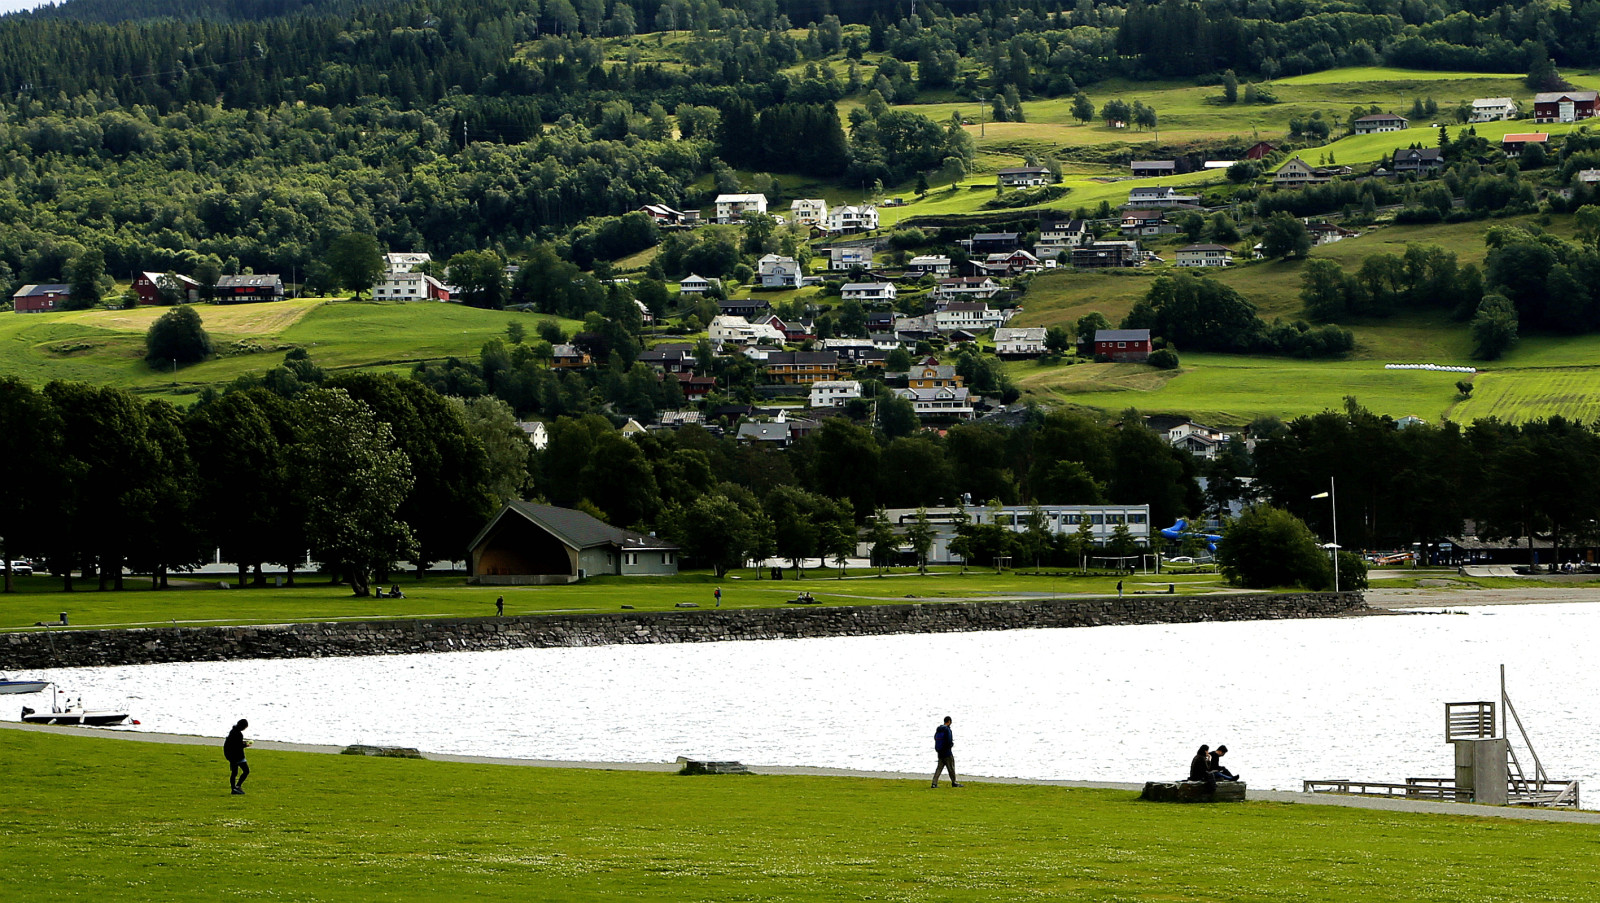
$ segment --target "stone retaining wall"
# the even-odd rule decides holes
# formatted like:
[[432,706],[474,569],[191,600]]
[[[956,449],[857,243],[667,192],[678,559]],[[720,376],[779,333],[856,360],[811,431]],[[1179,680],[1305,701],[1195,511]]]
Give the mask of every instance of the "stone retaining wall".
[[51,629],[0,634],[0,671],[19,672],[43,668],[248,659],[323,657],[619,644],[701,642],[1196,622],[1328,617],[1367,609],[1360,593],[1305,593],[1276,595],[1248,594],[995,602],[901,604],[768,609],[710,609],[507,617],[399,620],[232,627],[172,627],[108,630]]

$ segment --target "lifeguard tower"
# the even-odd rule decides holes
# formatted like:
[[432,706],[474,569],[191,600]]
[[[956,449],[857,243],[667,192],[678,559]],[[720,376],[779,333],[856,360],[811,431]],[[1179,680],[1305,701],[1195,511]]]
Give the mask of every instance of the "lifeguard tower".
[[[1442,800],[1490,805],[1560,806],[1579,807],[1579,782],[1549,779],[1528,734],[1505,689],[1505,670],[1502,664],[1500,701],[1445,702],[1445,740],[1454,750],[1454,776],[1445,778],[1407,778],[1403,784],[1345,780],[1307,780],[1302,783],[1305,792]],[[1534,774],[1528,775],[1510,740],[1509,724],[1514,722]]]

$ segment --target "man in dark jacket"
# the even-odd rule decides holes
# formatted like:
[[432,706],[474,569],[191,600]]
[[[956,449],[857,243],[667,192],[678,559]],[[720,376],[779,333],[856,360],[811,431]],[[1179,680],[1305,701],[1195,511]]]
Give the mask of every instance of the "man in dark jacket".
[[245,755],[245,749],[249,745],[243,736],[242,731],[249,726],[247,720],[241,718],[227,736],[223,745],[223,752],[230,766],[230,783],[232,795],[244,795],[242,785],[249,775],[250,771]]
[[940,776],[943,771],[948,770],[952,788],[963,786],[957,782],[953,751],[953,732],[951,727],[952,721],[951,717],[946,716],[942,725],[936,728],[934,739],[934,746],[938,760],[938,764],[932,780],[932,787],[937,789]]

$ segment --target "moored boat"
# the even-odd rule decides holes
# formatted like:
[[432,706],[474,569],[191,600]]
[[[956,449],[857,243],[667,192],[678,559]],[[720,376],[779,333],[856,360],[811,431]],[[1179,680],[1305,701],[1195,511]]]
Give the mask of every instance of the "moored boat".
[[0,674],[0,695],[33,693],[42,691],[50,684],[46,681],[32,680],[19,680],[9,679]]

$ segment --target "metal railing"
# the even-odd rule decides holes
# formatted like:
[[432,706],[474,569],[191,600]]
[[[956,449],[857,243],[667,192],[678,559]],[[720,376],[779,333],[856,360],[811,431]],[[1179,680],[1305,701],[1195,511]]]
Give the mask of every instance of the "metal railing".
[[1490,739],[1496,736],[1497,720],[1495,703],[1486,701],[1446,703],[1446,741]]
[[[1407,778],[1405,783],[1394,783],[1337,779],[1303,781],[1303,792],[1351,795],[1398,799],[1414,799],[1456,802],[1472,802],[1472,793],[1464,789],[1458,789],[1453,778]],[[1513,780],[1508,783],[1508,804],[1513,805],[1579,808],[1579,781]]]

